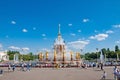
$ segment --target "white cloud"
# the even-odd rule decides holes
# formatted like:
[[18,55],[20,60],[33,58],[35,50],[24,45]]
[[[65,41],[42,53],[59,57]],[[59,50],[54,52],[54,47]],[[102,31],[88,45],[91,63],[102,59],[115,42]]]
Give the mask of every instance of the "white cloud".
[[105,40],[108,36],[108,34],[97,34],[99,35],[91,36],[90,35],[90,39],[95,39],[99,41]]
[[42,34],[43,39],[46,40],[47,40],[46,35],[47,34]]
[[33,27],[33,30],[36,30],[36,27]]
[[97,33],[99,31],[96,30],[93,32]]
[[89,19],[83,19],[83,22],[89,22]]
[[47,38],[42,38],[45,40],[47,40]]
[[47,34],[42,34],[43,37],[47,36],[45,35]]
[[115,42],[115,43],[120,44],[120,40],[116,41]]
[[78,30],[78,32],[81,32],[81,30]]
[[22,48],[23,51],[27,51],[31,50],[27,47]]
[[28,30],[26,29],[21,30],[24,32],[28,32]]
[[84,36],[83,38],[80,38],[77,40],[82,41],[80,40],[85,40]]
[[76,36],[77,35],[73,33],[69,34],[72,36]]
[[15,50],[20,50],[20,48],[19,47],[11,46],[7,48]]
[[72,26],[72,24],[68,24],[68,26]]
[[50,52],[52,50],[45,48],[43,48],[42,51],[46,51]]
[[89,45],[89,40],[84,40],[86,41],[80,40],[76,41],[70,42],[68,43],[68,47],[70,47],[76,49],[83,49],[88,43]]
[[0,44],[0,50],[3,50],[3,47],[1,43]]
[[116,28],[120,28],[120,24],[115,24],[117,25],[111,25]]
[[9,38],[9,36],[7,35],[4,37]]
[[105,32],[108,34],[115,33],[111,30],[109,30]]
[[0,46],[1,49],[3,47],[1,43]]
[[11,24],[16,24],[16,22],[15,21],[11,21]]

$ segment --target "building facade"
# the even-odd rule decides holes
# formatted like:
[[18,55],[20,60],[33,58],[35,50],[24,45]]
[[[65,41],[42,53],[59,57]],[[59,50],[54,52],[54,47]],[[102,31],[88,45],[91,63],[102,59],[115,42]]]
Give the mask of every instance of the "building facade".
[[56,59],[61,61],[62,59],[63,53],[65,53],[66,49],[66,47],[64,39],[62,37],[60,30],[60,25],[59,23],[58,35],[56,39],[55,38],[54,47],[54,51],[56,51],[56,56],[57,54]]
[[9,59],[9,57],[6,52],[2,51],[0,53],[0,61],[8,61]]

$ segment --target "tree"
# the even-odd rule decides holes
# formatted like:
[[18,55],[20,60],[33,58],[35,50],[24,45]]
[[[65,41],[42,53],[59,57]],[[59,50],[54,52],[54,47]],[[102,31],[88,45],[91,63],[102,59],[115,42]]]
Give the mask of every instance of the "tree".
[[82,54],[79,56],[82,58],[86,57]]
[[30,58],[29,60],[33,60],[34,58],[34,56],[32,52],[28,53],[28,54]]
[[[101,50],[104,56],[106,53],[106,58],[109,58],[107,59],[112,58],[116,58],[116,54],[114,53],[117,53],[120,58],[120,51],[118,46],[115,46],[115,51],[111,51],[108,47],[107,49],[105,48],[101,49]],[[85,53],[85,59],[88,60],[94,60],[100,57],[100,52],[95,53],[97,52],[90,52],[92,53],[89,52],[87,53]]]
[[27,54],[23,54],[22,57],[22,59],[25,61],[29,61],[34,59],[34,56],[32,52],[31,52]]
[[87,53],[85,54],[85,58],[86,60],[90,60],[97,59],[97,54],[93,52],[91,53]]
[[111,49],[107,48],[106,55],[107,58],[112,58],[111,53],[110,55],[110,50]]
[[118,61],[119,55],[119,48],[117,44],[115,47],[115,53]]
[[119,48],[117,44],[115,47],[115,52],[118,52],[119,50]]
[[105,48],[101,49],[101,50],[104,56],[106,54],[107,50]]
[[8,52],[7,50],[8,57],[9,55],[9,60],[13,60],[14,58],[14,54],[18,53],[20,55],[19,51],[13,51],[9,50]]

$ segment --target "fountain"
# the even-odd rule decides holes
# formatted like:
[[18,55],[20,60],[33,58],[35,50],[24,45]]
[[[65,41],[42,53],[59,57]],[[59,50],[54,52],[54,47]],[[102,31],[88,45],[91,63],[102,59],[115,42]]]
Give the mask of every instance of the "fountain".
[[[58,31],[58,36],[55,40],[53,47],[53,52],[50,52],[46,51],[45,55],[44,53],[45,56],[43,60],[43,55],[41,52],[39,55],[39,61],[45,61],[45,64],[47,62],[55,64],[62,64],[64,66],[68,64],[73,64],[79,66],[80,62],[81,64],[80,59],[80,53],[76,53],[76,56],[75,53],[71,52],[73,51],[69,51],[68,52],[67,47],[63,38],[62,37],[60,30],[60,23],[59,25],[58,28],[59,26]],[[49,53],[49,57],[48,55]]]
[[17,53],[15,54],[14,55],[14,63],[18,63],[19,61],[19,54]]

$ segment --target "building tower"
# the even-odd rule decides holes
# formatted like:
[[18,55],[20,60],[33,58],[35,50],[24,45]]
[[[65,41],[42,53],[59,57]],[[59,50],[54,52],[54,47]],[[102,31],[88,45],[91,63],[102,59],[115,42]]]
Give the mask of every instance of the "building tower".
[[58,30],[58,36],[55,41],[54,44],[54,51],[56,51],[57,58],[55,58],[59,61],[63,60],[62,59],[62,55],[65,51],[65,42],[63,38],[62,37],[60,29],[60,25],[59,23]]

